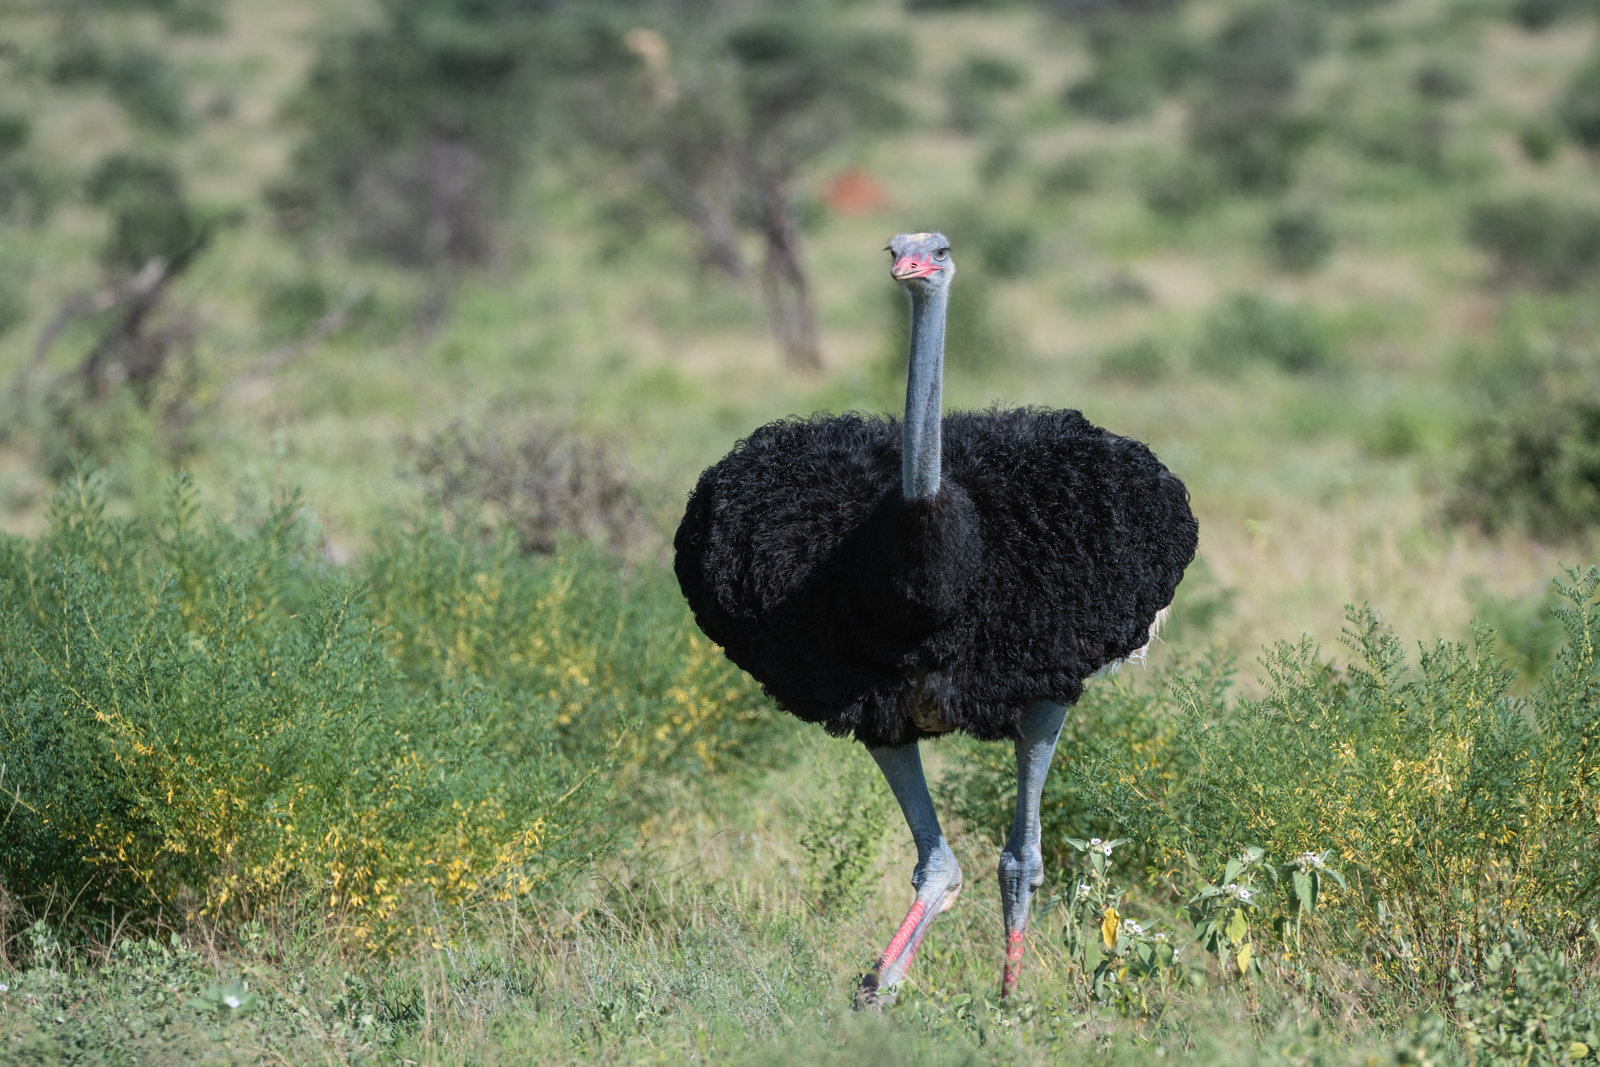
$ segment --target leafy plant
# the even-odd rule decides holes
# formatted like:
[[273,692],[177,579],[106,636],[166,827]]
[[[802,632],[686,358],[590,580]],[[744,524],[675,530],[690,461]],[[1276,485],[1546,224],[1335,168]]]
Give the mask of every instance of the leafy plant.
[[[305,896],[352,938],[378,947],[417,928],[416,908],[523,896],[562,870],[609,849],[621,827],[595,816],[617,769],[716,768],[748,728],[762,728],[764,700],[693,628],[682,605],[658,596],[636,606],[597,556],[529,567],[506,545],[487,558],[478,546],[420,534],[375,559],[371,595],[341,574],[322,575],[295,530],[290,503],[245,536],[200,522],[190,492],[180,484],[160,525],[109,521],[93,484],[79,479],[57,498],[51,532],[33,544],[12,538],[0,545],[0,629],[8,652],[0,677],[7,790],[16,804],[0,827],[0,881],[26,905],[76,898],[84,915],[180,909],[180,914],[248,917],[269,898]],[[731,734],[720,726],[729,699],[739,707]]]
[[1275,884],[1279,878],[1277,869],[1264,862],[1264,852],[1260,847],[1248,846],[1237,857],[1229,859],[1220,882],[1206,886],[1187,901],[1186,910],[1198,942],[1217,959],[1222,974],[1226,978],[1230,965],[1240,979],[1260,972],[1260,967],[1252,921],[1262,903],[1262,889],[1255,884],[1254,876],[1261,871],[1271,875]]
[[1512,930],[1508,938],[1491,948],[1474,980],[1461,981],[1454,990],[1462,1030],[1476,1066],[1499,1067],[1537,1063],[1592,1063],[1600,1059],[1600,1004],[1573,998],[1570,965],[1561,953],[1551,952],[1520,931]]
[[878,871],[879,853],[894,823],[894,809],[881,773],[857,746],[829,745],[815,753],[824,786],[817,802],[804,808],[799,844],[807,859],[811,909],[824,916],[839,908],[858,909],[865,901],[871,879]]
[[1326,262],[1334,247],[1335,237],[1321,212],[1313,208],[1280,212],[1269,222],[1266,244],[1275,264],[1282,269],[1296,273],[1305,273],[1316,270]]
[[159,258],[171,264],[203,238],[204,228],[199,215],[184,196],[180,174],[168,163],[141,156],[118,153],[105,158],[87,181],[86,190],[90,201],[110,212],[112,222],[111,232],[100,254],[106,266],[127,270],[140,270],[150,259]]
[[1264,363],[1292,373],[1304,373],[1327,369],[1332,360],[1332,347],[1325,328],[1310,310],[1250,294],[1234,296],[1217,306],[1206,319],[1195,355],[1195,364],[1200,369],[1222,375],[1236,374],[1253,363]]
[[1571,288],[1600,271],[1600,214],[1585,207],[1560,203],[1546,197],[1532,195],[1480,204],[1473,210],[1468,229],[1470,240],[1494,257],[1499,274],[1505,279],[1553,289]]
[[1569,134],[1580,144],[1590,150],[1600,149],[1600,54],[1596,54],[1575,73],[1557,107],[1557,115]]
[[1102,355],[1099,362],[1099,374],[1109,380],[1124,381],[1141,385],[1148,385],[1165,377],[1169,369],[1169,360],[1165,348],[1153,339],[1145,338],[1112,349]]

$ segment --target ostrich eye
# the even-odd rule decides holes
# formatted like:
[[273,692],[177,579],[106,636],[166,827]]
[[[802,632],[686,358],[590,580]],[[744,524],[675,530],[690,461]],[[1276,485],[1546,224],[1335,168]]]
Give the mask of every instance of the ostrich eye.
[[948,256],[950,249],[947,247],[937,250],[934,254],[934,258],[941,261],[945,260]]

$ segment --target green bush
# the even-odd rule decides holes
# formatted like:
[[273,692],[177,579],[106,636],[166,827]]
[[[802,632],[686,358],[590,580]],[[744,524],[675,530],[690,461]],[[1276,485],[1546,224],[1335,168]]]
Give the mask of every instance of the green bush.
[[1075,110],[1105,121],[1121,121],[1147,114],[1162,96],[1178,91],[1201,67],[1200,52],[1176,20],[1145,14],[1105,13],[1089,21],[1088,42],[1096,64],[1090,76],[1068,88],[1065,101]]
[[1463,436],[1465,449],[1449,511],[1456,519],[1477,523],[1490,533],[1521,527],[1538,537],[1564,537],[1583,533],[1600,520],[1600,392],[1583,381],[1568,381],[1538,388],[1474,422]]
[[105,73],[107,87],[113,96],[136,122],[166,132],[179,132],[189,124],[189,116],[183,81],[176,69],[160,53],[134,48],[117,57],[109,66]]
[[1275,192],[1291,184],[1296,159],[1317,133],[1317,125],[1289,112],[1301,64],[1321,47],[1323,33],[1315,10],[1305,5],[1263,4],[1244,9],[1225,24],[1212,45],[1206,79],[1191,112],[1189,139],[1193,150],[1208,159],[1225,185],[1241,193]]
[[[785,757],[790,718],[776,714],[753,680],[739,670],[695,626],[670,573],[657,567],[624,574],[609,558],[576,542],[566,542],[550,557],[525,556],[513,537],[502,537],[486,549],[473,540],[433,531],[400,536],[383,544],[363,566],[375,623],[386,636],[388,654],[412,691],[443,695],[470,681],[488,688],[510,707],[533,707],[568,757],[587,767],[616,764],[615,775],[710,781],[719,775],[758,771]],[[519,719],[508,724],[508,740],[526,758],[537,757]]]
[[1233,375],[1253,364],[1264,363],[1293,374],[1325,370],[1332,362],[1332,346],[1325,327],[1311,310],[1244,293],[1222,303],[1213,310],[1205,322],[1195,354],[1195,367],[1214,374]]
[[1480,204],[1472,211],[1467,232],[1472,242],[1494,257],[1499,272],[1505,279],[1553,289],[1564,289],[1580,284],[1600,270],[1600,212],[1581,206],[1560,203],[1542,196],[1532,195]]
[[1151,384],[1165,377],[1169,369],[1169,359],[1165,348],[1155,340],[1146,338],[1113,348],[1101,356],[1098,369],[1101,377],[1111,380],[1143,385]]
[[259,315],[265,340],[269,343],[277,344],[296,339],[330,310],[331,302],[326,288],[320,280],[311,275],[265,285],[260,296]]
[[963,132],[974,133],[994,125],[994,103],[1000,95],[1020,89],[1026,84],[1026,70],[1018,64],[998,57],[974,55],[968,57],[948,81],[945,88],[950,125]]
[[1314,208],[1299,210],[1287,210],[1276,214],[1269,224],[1266,243],[1274,263],[1281,269],[1296,273],[1312,272],[1324,264],[1333,250],[1335,239],[1321,212]]
[[245,535],[199,522],[187,490],[177,490],[163,522],[151,526],[107,520],[93,487],[80,478],[57,497],[50,531],[34,543],[12,537],[0,545],[1,744],[12,810],[0,829],[0,882],[27,907],[76,899],[79,916],[169,913],[240,918],[284,897],[306,897],[349,938],[376,947],[415,931],[417,909],[520,895],[612,846],[622,825],[598,812],[621,775],[707,774],[767,730],[766,701],[694,628],[665,574],[653,583],[623,577],[602,557],[582,551],[532,563],[506,543],[493,550],[427,532],[400,539],[371,560],[365,586],[322,567],[296,533],[289,505]]
[[[1231,666],[1221,653],[1130,680],[1126,673],[1091,684],[1068,718],[1043,810],[1047,854],[1056,870],[1070,863],[1069,838],[1125,836],[1145,863],[1185,879],[1256,846],[1276,863],[1314,854],[1341,868],[1348,888],[1321,887],[1348,915],[1348,924],[1324,930],[1324,950],[1353,964],[1376,962],[1376,976],[1400,989],[1448,989],[1450,969],[1470,975],[1514,926],[1547,948],[1569,946],[1585,935],[1600,900],[1600,877],[1587,860],[1600,846],[1600,600],[1600,570],[1592,568],[1558,584],[1567,640],[1526,699],[1509,695],[1514,673],[1496,653],[1493,633],[1479,629],[1472,645],[1442,642],[1421,649],[1415,674],[1408,669],[1400,642],[1369,609],[1351,610],[1344,640],[1352,659],[1344,666],[1325,659],[1309,641],[1278,645],[1261,659],[1265,692],[1259,699],[1230,699]],[[987,824],[1006,812],[1014,782],[1008,754],[960,746],[950,783],[958,812]],[[1285,879],[1276,906],[1292,921],[1297,910]],[[1545,1006],[1561,1013],[1560,999],[1539,994]]]
[[1214,204],[1222,191],[1222,180],[1207,160],[1184,160],[1155,173],[1144,188],[1144,200],[1148,208],[1157,215],[1174,220],[1183,220],[1195,215]]
[[1491,948],[1481,967],[1474,968],[1477,977],[1457,984],[1454,994],[1466,1043],[1473,1053],[1473,1062],[1480,1067],[1518,1067],[1529,1063],[1593,1062],[1600,1057],[1600,1005],[1591,997],[1582,1002],[1574,998],[1571,987],[1572,974],[1564,953],[1552,952],[1516,929],[1508,939]]
[[165,162],[121,153],[106,157],[91,176],[85,188],[90,201],[110,212],[113,227],[101,251],[101,259],[107,266],[137,271],[150,259],[159,257],[170,263],[194,247],[202,238],[205,225],[184,196],[181,179],[176,170]]
[[1589,150],[1600,150],[1600,54],[1596,54],[1575,74],[1557,108],[1559,118],[1573,138]]

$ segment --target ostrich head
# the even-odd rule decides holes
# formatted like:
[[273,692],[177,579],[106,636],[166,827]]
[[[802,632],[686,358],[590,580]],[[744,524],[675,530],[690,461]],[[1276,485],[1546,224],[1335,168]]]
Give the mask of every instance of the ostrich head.
[[887,250],[892,256],[891,277],[912,293],[947,289],[955,272],[955,263],[951,257],[948,239],[941,233],[914,233],[897,235],[890,240]]

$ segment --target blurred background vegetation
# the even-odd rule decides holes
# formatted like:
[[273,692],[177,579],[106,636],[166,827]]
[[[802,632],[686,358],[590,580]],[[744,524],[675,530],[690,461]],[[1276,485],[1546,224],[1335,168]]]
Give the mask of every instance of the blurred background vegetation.
[[[1484,595],[1537,604],[1556,561],[1587,559],[1600,500],[1592,309],[1600,277],[1600,206],[1593,177],[1600,136],[1600,60],[1590,5],[1572,2],[1114,0],[490,3],[444,0],[237,5],[218,0],[10,3],[0,40],[0,524],[37,533],[53,488],[82,454],[100,465],[113,514],[150,515],[172,470],[191,471],[203,499],[223,512],[294,485],[331,558],[351,559],[399,514],[487,506],[501,522],[519,462],[588,469],[602,451],[632,514],[631,550],[659,555],[693,475],[753,426],[786,413],[896,406],[904,336],[903,297],[883,278],[881,240],[895,231],[937,226],[951,233],[963,271],[952,328],[950,404],[1035,403],[1080,407],[1099,423],[1150,442],[1194,490],[1210,577],[1228,601],[1207,628],[1237,652],[1297,630],[1331,641],[1344,603],[1380,597],[1401,626],[1459,636]],[[446,476],[494,442],[498,475]],[[538,426],[540,460],[514,440],[521,423]],[[564,520],[593,534],[597,519],[574,511]]]
[[[1584,0],[0,0],[0,519],[7,646],[36,654],[0,680],[15,760],[0,783],[59,806],[56,823],[1,822],[0,970],[27,963],[45,994],[74,951],[58,894],[81,900],[86,944],[115,945],[118,914],[191,941],[129,949],[129,988],[190,982],[218,950],[274,987],[271,1019],[296,1020],[295,995],[323,1005],[273,1038],[355,1059],[419,1039],[433,1010],[469,1019],[529,996],[557,1021],[540,1055],[583,1057],[649,1033],[690,1052],[737,1034],[787,1034],[903,902],[903,849],[883,792],[853,749],[803,741],[692,630],[663,565],[694,476],[758,424],[795,412],[897,409],[903,390],[907,311],[879,249],[893,232],[942,228],[962,268],[952,307],[946,403],[1066,406],[1151,445],[1191,488],[1202,545],[1153,666],[1087,698],[1064,750],[1083,774],[1057,777],[1052,878],[1068,878],[1067,837],[1139,827],[1134,897],[1157,909],[1228,849],[1334,847],[1355,866],[1384,805],[1295,748],[1295,730],[1325,713],[1406,755],[1422,837],[1449,853],[1403,907],[1485,975],[1493,931],[1467,917],[1515,853],[1534,865],[1521,905],[1547,950],[1575,953],[1595,883],[1563,881],[1540,848],[1574,850],[1589,763],[1552,778],[1563,738],[1592,728],[1550,709],[1586,684],[1549,578],[1600,549],[1600,6]],[[1357,893],[1346,928],[1325,930],[1326,967],[1277,955],[1279,1000],[1246,998],[1267,1063],[1321,1056],[1306,1018],[1381,1020],[1403,1062],[1446,1062],[1428,1004],[1471,1031],[1443,968],[1417,965],[1391,899]],[[1003,751],[939,748],[976,917],[924,953],[932,978],[914,1012],[924,1058],[1016,1033],[1017,1018],[956,989],[989,966],[988,831],[1008,819]],[[1467,721],[1371,727],[1401,705],[1424,717],[1455,681],[1429,675],[1397,705],[1341,667],[1281,649],[1233,677],[1225,664],[1299,635],[1392,665],[1392,650],[1344,607],[1366,601],[1402,635],[1474,641],[1474,617],[1499,636]],[[1446,766],[1520,797],[1554,796],[1541,842],[1457,856],[1428,767]],[[1295,800],[1270,828],[1204,792],[1228,754],[1182,721],[1228,710]],[[430,945],[389,989],[316,937],[331,921],[365,952]],[[888,1049],[833,1019],[815,1048]],[[1506,982],[1547,981],[1557,964],[1529,948]],[[322,953],[311,993],[270,969]],[[1225,1027],[1182,1047],[1248,1059]],[[716,986],[707,961],[743,952],[740,978]],[[1350,812],[1343,834],[1316,835],[1307,812]],[[1347,969],[1380,943],[1379,987]],[[267,662],[296,679],[230,687]],[[276,736],[270,774],[239,752]],[[502,933],[473,942],[468,908]],[[552,979],[540,959],[583,961]],[[538,919],[504,909],[533,893]],[[604,872],[579,894],[573,871]]]

